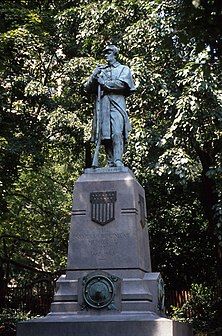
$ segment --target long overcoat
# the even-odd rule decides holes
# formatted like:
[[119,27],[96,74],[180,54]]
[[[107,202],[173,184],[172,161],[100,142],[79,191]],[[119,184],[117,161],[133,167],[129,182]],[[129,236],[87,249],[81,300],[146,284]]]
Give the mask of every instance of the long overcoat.
[[[127,66],[123,65],[116,61],[115,63],[110,66],[107,65],[102,67],[101,71],[102,72],[98,75],[104,79],[104,85],[101,86],[100,113],[100,127],[99,131],[101,136],[101,140],[110,139],[112,138],[112,134],[111,111],[112,113],[112,118],[115,118],[119,112],[122,116],[124,121],[123,129],[118,130],[123,133],[124,140],[126,140],[131,127],[126,109],[126,97],[133,93],[135,90],[135,86],[130,68]],[[98,84],[97,80],[95,77],[91,76],[85,84],[85,88],[88,93],[95,93],[97,96]],[[98,134],[97,125],[97,116],[96,111],[98,107],[98,99],[96,99],[93,122],[92,135],[92,141],[96,141],[96,134]],[[122,125],[119,126],[122,128]]]

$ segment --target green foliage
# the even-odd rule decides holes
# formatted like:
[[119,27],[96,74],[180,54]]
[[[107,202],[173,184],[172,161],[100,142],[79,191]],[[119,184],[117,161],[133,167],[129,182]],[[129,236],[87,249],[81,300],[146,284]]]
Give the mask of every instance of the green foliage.
[[30,314],[31,313],[24,313],[18,310],[12,309],[3,309],[0,313],[0,332],[2,336],[12,336],[16,335],[16,326],[18,322],[26,320],[33,318]]
[[195,332],[201,332],[208,331],[212,330],[212,321],[214,320],[216,312],[214,307],[215,303],[215,299],[213,294],[213,290],[209,287],[204,286],[201,284],[192,284],[191,288],[191,292],[189,300],[180,308],[176,307],[172,307],[173,309],[172,318],[177,321],[183,322],[192,323]]

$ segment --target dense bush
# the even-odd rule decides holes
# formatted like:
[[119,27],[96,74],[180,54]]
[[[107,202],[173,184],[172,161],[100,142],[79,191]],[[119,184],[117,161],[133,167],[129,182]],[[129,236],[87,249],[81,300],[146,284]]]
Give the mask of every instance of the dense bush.
[[[196,334],[201,336],[201,333],[205,333],[207,335],[217,335],[217,331],[218,332],[222,330],[221,321],[221,306],[221,297],[219,300],[215,294],[215,288],[211,288],[200,284],[192,284],[191,288],[190,297],[186,303],[180,308],[176,307],[172,307],[173,310],[172,317],[174,320],[188,323],[191,323],[193,327]],[[218,305],[220,305],[220,310],[218,306]]]
[[30,319],[30,318],[34,318],[29,314],[31,313],[24,313],[21,311],[14,309],[3,309],[0,313],[0,335],[3,336],[15,336],[16,334],[16,326],[18,322]]

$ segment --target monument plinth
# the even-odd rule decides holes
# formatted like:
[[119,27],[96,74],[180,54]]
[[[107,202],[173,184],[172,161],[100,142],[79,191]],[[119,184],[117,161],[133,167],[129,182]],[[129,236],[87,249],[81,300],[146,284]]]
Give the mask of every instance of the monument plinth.
[[21,323],[18,326],[17,336],[87,336],[188,336],[192,335],[192,329],[187,325],[172,321],[163,317],[163,289],[162,280],[159,273],[151,273],[151,267],[148,232],[146,225],[146,206],[144,190],[127,167],[114,167],[116,168],[87,169],[75,183],[72,212],[72,218],[69,241],[67,273],[58,279],[57,288],[51,308],[51,312],[45,317]]

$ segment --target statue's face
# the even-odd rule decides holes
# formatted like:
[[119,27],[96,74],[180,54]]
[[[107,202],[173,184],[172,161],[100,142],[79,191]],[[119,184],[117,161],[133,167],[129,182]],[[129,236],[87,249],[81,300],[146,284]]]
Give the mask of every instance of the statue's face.
[[116,60],[116,57],[113,51],[111,50],[107,50],[105,53],[105,58],[108,63],[111,63]]

